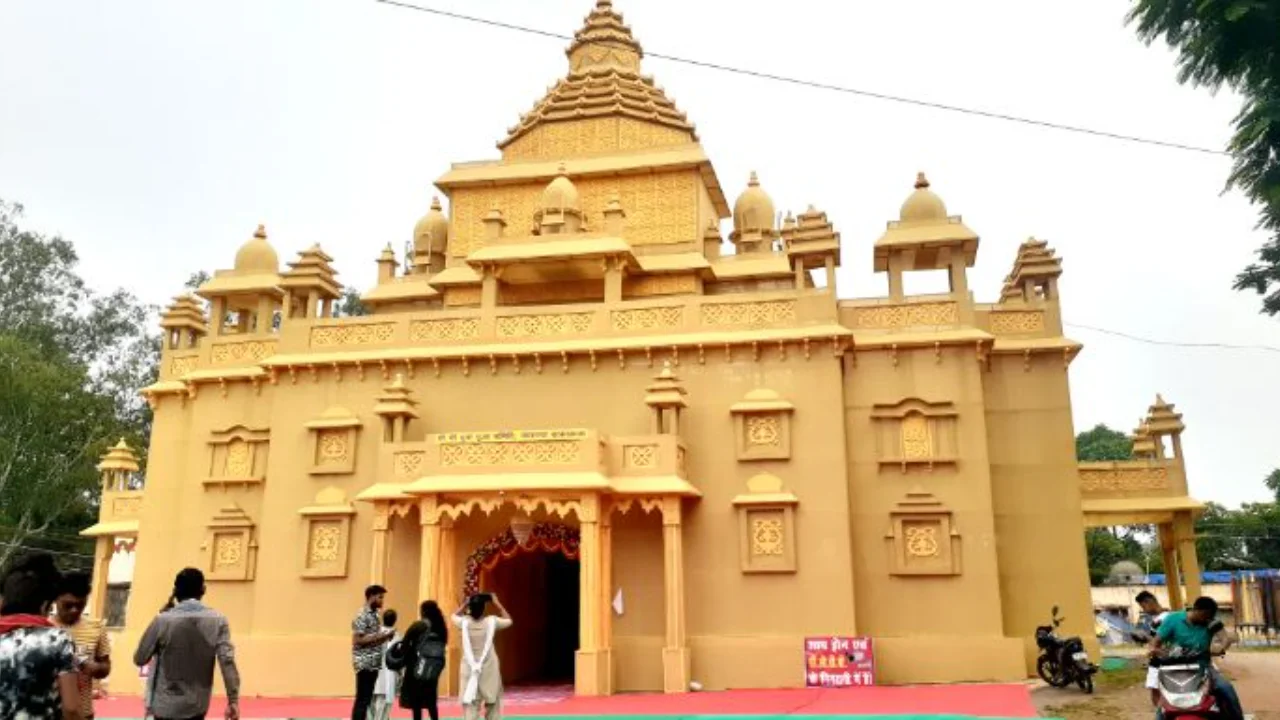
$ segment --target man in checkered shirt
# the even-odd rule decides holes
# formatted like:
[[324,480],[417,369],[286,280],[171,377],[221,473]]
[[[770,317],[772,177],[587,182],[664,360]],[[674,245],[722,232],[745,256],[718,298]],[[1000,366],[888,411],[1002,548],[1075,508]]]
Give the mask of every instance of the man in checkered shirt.
[[352,623],[352,646],[353,664],[356,676],[356,691],[352,713],[352,720],[365,720],[372,700],[376,683],[383,661],[383,645],[393,638],[394,630],[383,627],[379,615],[387,590],[379,585],[371,585],[365,589],[365,603]]

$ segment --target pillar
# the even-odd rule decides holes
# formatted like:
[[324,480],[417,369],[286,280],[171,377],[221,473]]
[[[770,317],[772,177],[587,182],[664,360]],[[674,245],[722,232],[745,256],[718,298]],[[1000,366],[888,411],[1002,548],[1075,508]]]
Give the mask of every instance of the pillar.
[[803,258],[798,257],[793,259],[794,282],[796,290],[802,290],[806,288],[805,277],[805,268]]
[[622,301],[623,291],[623,272],[620,260],[616,258],[609,258],[605,261],[605,289],[604,302],[609,303],[617,303]]
[[481,293],[481,310],[491,310],[497,307],[498,289],[498,283],[497,268],[490,266],[485,266],[482,270]]
[[952,293],[962,300],[968,297],[967,277],[964,256],[957,252],[952,255],[949,267],[949,282]]
[[601,648],[609,654],[610,661],[607,666],[603,685],[605,695],[614,694],[614,680],[611,660],[612,638],[612,622],[614,613],[612,605],[614,589],[612,579],[612,505],[602,508],[600,520],[601,574],[600,590],[601,594]]
[[[461,587],[461,576],[457,555],[457,536],[452,519],[443,516],[439,521],[440,533],[439,567],[437,576],[436,599],[446,617],[460,604]],[[458,665],[461,655],[461,642],[453,642],[446,648],[446,666],[440,678],[440,694],[447,696],[457,695]]]
[[320,316],[319,307],[320,302],[318,292],[314,289],[308,292],[307,306],[304,313],[304,317],[309,318],[317,318]]
[[580,568],[580,614],[579,649],[576,654],[575,671],[575,695],[596,696],[606,694],[608,689],[607,677],[611,674],[610,652],[602,643],[602,592],[601,588],[602,550],[599,515],[600,505],[599,495],[593,493],[581,499],[579,560]]
[[825,271],[827,288],[833,295],[836,294],[836,284],[835,261],[834,256],[829,255],[824,258],[824,267]]
[[1177,551],[1172,523],[1158,524],[1158,535],[1165,572],[1166,589],[1169,596],[1169,608],[1173,610],[1181,609],[1184,605],[1179,578]]
[[370,575],[370,584],[385,585],[386,572],[389,562],[389,510],[388,503],[380,500],[376,505],[373,526],[373,542]]
[[91,583],[91,590],[89,600],[89,616],[105,621],[105,608],[109,574],[109,566],[114,552],[115,538],[109,535],[104,535],[96,537],[95,550],[95,558]]
[[1191,515],[1189,511],[1183,511],[1175,514],[1174,521],[1174,533],[1177,545],[1186,592],[1186,601],[1189,603],[1200,597],[1202,592],[1200,570],[1195,542],[1195,534]]
[[426,496],[419,501],[420,522],[421,526],[419,583],[418,603],[433,598],[434,593],[438,590],[437,583],[439,570],[442,528],[436,511],[437,502],[435,496]]
[[259,334],[271,332],[273,322],[270,296],[264,295],[259,300],[254,331]]
[[674,496],[663,498],[662,507],[663,526],[665,633],[663,653],[663,688],[665,693],[682,693],[688,690],[691,677],[691,657],[686,641],[681,498]]

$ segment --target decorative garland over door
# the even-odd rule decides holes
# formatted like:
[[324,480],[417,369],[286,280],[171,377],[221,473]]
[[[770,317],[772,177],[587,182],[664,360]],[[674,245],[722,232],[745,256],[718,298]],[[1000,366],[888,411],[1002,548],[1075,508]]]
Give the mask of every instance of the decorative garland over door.
[[578,528],[554,523],[536,523],[524,545],[517,542],[512,530],[508,528],[481,545],[468,556],[465,567],[464,592],[468,597],[479,591],[480,573],[493,569],[503,559],[512,557],[520,552],[539,552],[560,553],[570,559],[577,559],[579,555],[580,533]]

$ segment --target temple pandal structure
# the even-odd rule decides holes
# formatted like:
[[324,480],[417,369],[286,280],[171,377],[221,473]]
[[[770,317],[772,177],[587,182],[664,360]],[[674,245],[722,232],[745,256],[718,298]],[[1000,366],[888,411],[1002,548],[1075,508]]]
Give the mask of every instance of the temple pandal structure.
[[[329,255],[312,245],[284,270],[261,228],[211,280],[167,308],[161,377],[145,391],[156,412],[144,490],[129,482],[138,462],[123,444],[105,457],[101,522],[85,533],[98,538],[96,603],[101,613],[107,564],[118,541],[137,542],[136,572],[120,646],[126,652],[167,596],[178,568],[200,566],[209,578],[209,601],[230,617],[247,695],[314,696],[351,693],[350,623],[370,582],[390,587],[388,605],[408,619],[422,598],[453,606],[465,591],[499,592],[517,622],[498,645],[508,683],[572,681],[578,694],[762,687],[802,685],[806,636],[871,636],[879,683],[1015,680],[1034,672],[1033,629],[1060,605],[1072,634],[1094,634],[1082,530],[1089,525],[1157,524],[1167,567],[1183,569],[1185,598],[1200,591],[1191,519],[1201,506],[1187,495],[1179,415],[1161,399],[1141,423],[1131,462],[1076,464],[1067,370],[1081,346],[1062,335],[1058,258],[1043,240],[1022,243],[996,303],[975,303],[965,275],[977,258],[979,236],[948,210],[922,174],[872,250],[875,270],[889,274],[888,298],[840,300],[835,286],[844,243],[825,212],[812,208],[783,220],[754,174],[731,207],[690,121],[640,69],[642,49],[609,1],[599,0],[568,48],[569,70],[500,143],[501,160],[457,164],[436,181],[450,212],[435,201],[417,226],[404,268],[389,246],[377,260],[379,284],[364,296],[367,316],[335,317],[341,290]],[[924,297],[904,294],[905,273],[948,272],[951,291]],[[443,690],[454,690],[459,649],[454,643]],[[113,690],[137,691],[135,674],[119,672]]]

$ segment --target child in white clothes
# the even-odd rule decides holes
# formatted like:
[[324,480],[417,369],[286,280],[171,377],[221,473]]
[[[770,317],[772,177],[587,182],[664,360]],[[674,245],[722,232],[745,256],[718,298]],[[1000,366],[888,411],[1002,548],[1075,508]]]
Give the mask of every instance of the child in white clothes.
[[[400,675],[398,671],[394,671],[388,668],[386,662],[386,654],[388,649],[401,640],[400,634],[395,632],[392,641],[383,644],[383,663],[374,690],[373,701],[370,707],[370,720],[389,720],[391,709],[397,695]],[[397,614],[395,610],[389,609],[383,613],[383,626],[394,631],[397,620]]]

